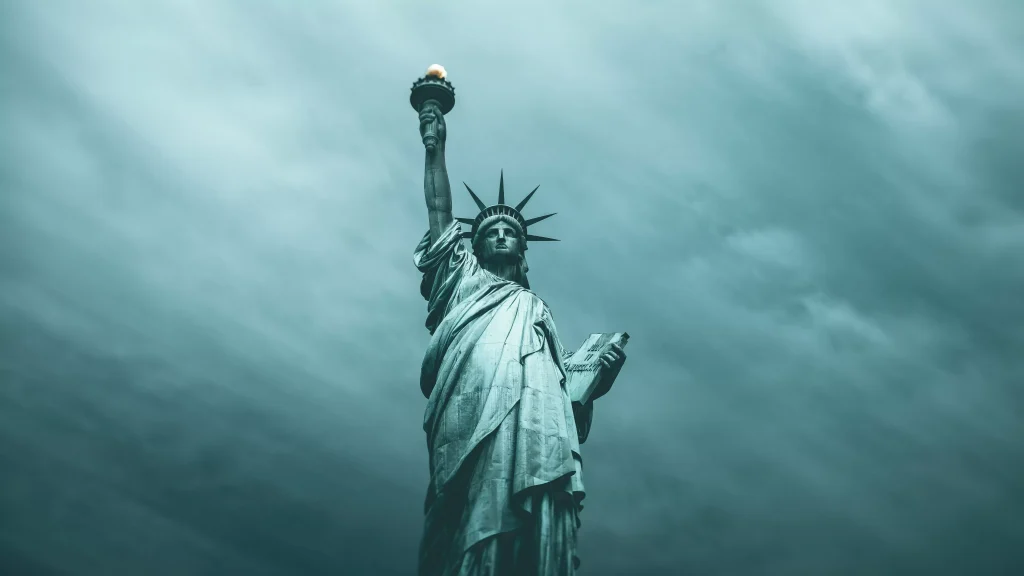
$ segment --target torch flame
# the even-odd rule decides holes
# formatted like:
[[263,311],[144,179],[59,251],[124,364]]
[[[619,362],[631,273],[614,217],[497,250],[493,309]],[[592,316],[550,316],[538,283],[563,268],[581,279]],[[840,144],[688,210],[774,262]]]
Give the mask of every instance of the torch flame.
[[429,66],[426,73],[427,76],[433,76],[442,79],[446,78],[447,74],[446,70],[442,65],[438,64],[434,64]]

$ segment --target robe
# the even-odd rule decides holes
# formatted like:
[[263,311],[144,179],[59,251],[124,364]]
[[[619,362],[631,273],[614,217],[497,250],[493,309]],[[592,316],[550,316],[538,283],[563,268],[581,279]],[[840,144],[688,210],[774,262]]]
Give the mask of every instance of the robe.
[[420,388],[428,399],[423,422],[429,454],[430,480],[425,503],[425,522],[419,562],[420,576],[495,575],[567,575],[575,573],[578,515],[584,494],[578,436],[571,402],[565,387],[564,349],[559,339],[547,304],[529,289],[485,271],[460,239],[461,227],[456,221],[432,245],[428,232],[415,249],[414,261],[423,275],[421,293],[428,303],[426,325],[432,336],[422,364]]

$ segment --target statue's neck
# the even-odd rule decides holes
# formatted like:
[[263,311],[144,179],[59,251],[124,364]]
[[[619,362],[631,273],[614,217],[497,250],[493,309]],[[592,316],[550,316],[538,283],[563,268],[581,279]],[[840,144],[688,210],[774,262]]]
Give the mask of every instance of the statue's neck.
[[522,272],[520,269],[519,262],[510,260],[501,259],[501,260],[480,261],[480,268],[504,280],[512,282],[522,283]]
[[499,277],[508,281],[519,282],[519,268],[517,264],[505,262],[482,262],[481,267]]

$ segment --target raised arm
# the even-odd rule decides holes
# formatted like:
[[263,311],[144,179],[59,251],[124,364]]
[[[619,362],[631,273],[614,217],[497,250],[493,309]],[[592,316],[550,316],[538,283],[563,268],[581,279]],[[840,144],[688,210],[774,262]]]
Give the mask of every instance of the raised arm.
[[420,126],[421,138],[433,122],[437,140],[436,145],[426,147],[425,158],[424,191],[428,212],[428,219],[431,244],[433,244],[453,222],[451,193],[445,160],[446,126],[444,116],[435,101],[427,101],[420,114]]

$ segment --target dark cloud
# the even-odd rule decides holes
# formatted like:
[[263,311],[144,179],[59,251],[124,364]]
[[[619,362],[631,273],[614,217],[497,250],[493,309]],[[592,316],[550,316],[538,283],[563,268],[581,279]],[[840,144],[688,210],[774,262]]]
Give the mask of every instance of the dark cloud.
[[[1024,303],[1024,176],[1018,160],[1024,148],[1022,10],[1013,2],[817,3],[781,0],[731,7],[708,3],[452,5],[389,6],[360,3],[18,3],[4,8],[0,344],[0,556],[16,574],[403,574],[413,572],[427,478],[418,371],[427,336],[411,251],[425,227],[421,190],[422,152],[406,90],[430,62],[446,64],[461,100],[449,119],[452,180],[493,196],[501,169],[513,199],[541,184],[529,214],[560,213],[541,226],[564,242],[530,249],[531,283],[551,305],[568,346],[595,330],[628,329],[630,361],[615,391],[599,404],[585,456],[588,490],[580,551],[588,574],[1010,574],[1021,570],[1024,409]],[[456,212],[471,216],[472,204],[456,186]]]

